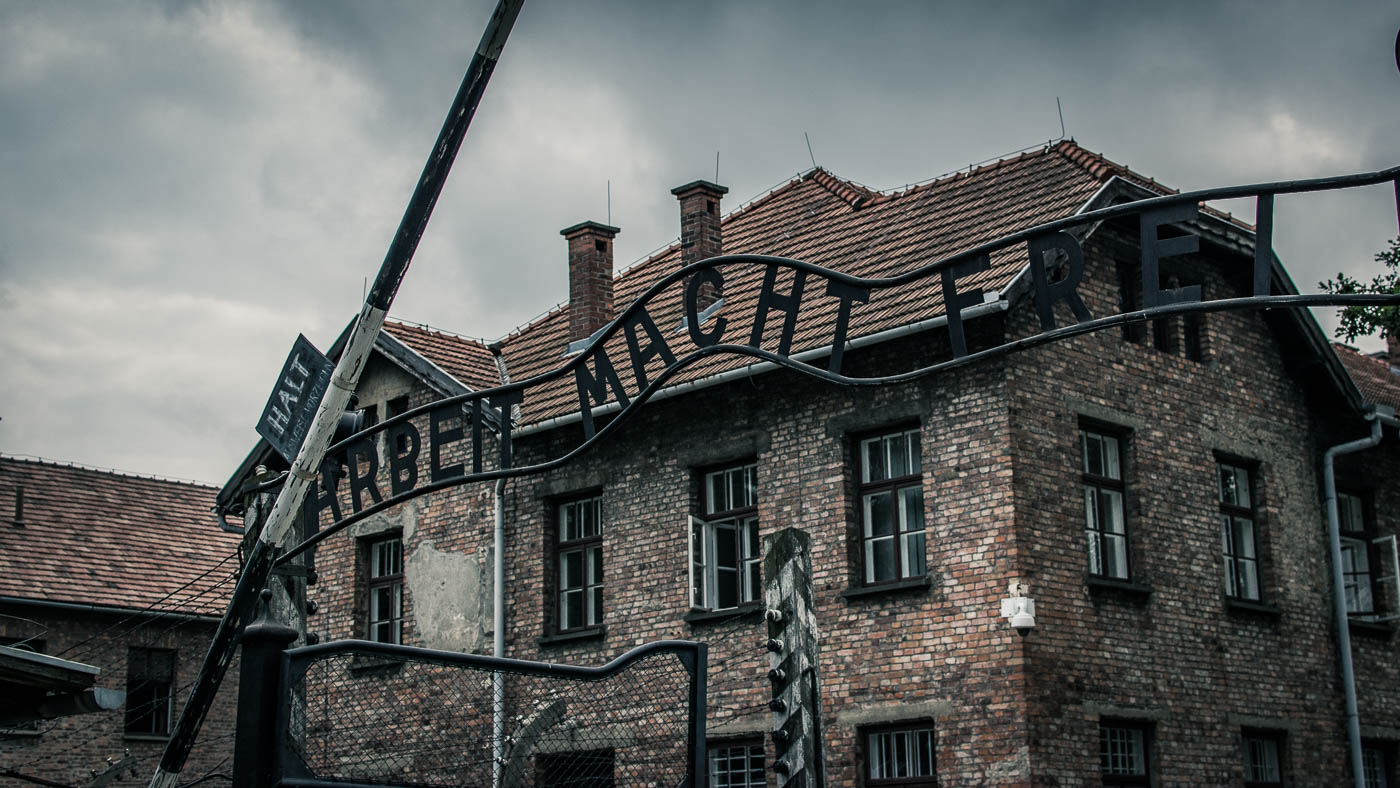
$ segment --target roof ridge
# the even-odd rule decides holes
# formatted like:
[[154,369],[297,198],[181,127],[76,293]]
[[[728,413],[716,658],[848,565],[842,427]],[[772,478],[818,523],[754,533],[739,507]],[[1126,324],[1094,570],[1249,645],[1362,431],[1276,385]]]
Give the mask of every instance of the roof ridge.
[[887,195],[851,180],[840,177],[819,165],[806,173],[801,179],[814,181],[850,205],[853,210],[890,199]]
[[457,339],[465,340],[479,343],[486,347],[491,342],[486,338],[469,335],[437,327],[427,323],[386,316],[386,323],[391,323],[404,327],[423,330]]
[[1150,189],[1158,190],[1166,194],[1180,194],[1179,190],[1162,183],[1153,178],[1111,160],[1099,153],[1088,150],[1071,138],[1057,143],[1054,147],[1055,151],[1071,162],[1085,169],[1097,179],[1105,181],[1115,175],[1134,182]]
[[89,465],[77,462],[51,459],[33,455],[0,453],[0,459],[9,460],[32,465],[38,465],[57,468],[65,468],[100,473],[113,476],[212,489],[218,491],[219,485],[197,480],[163,476]]

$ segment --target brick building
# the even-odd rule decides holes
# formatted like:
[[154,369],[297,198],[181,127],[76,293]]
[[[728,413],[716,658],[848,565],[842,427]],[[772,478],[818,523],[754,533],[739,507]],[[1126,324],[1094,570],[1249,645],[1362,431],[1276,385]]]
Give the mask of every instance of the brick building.
[[[87,786],[112,763],[128,764],[118,773],[124,785],[150,778],[228,599],[238,565],[236,536],[221,532],[212,510],[216,489],[200,485],[124,474],[44,461],[0,456],[0,643],[100,668],[95,686],[125,692],[125,703],[115,710],[38,720],[0,731],[0,786],[33,785],[13,773],[62,785]],[[220,693],[185,773],[193,778],[212,772],[228,773],[237,679],[231,679]]]
[[[645,641],[678,637],[712,642],[710,750],[714,786],[761,782],[769,721],[763,657],[738,658],[763,640],[756,545],[761,535],[792,525],[811,535],[829,785],[1338,785],[1349,775],[1320,461],[1325,449],[1368,433],[1365,408],[1400,393],[1392,368],[1331,345],[1306,311],[1198,314],[1115,328],[888,387],[834,386],[745,357],[713,356],[689,367],[611,439],[559,469],[505,486],[507,655],[593,665]],[[681,241],[610,277],[615,228],[588,221],[565,230],[571,301],[492,344],[395,321],[387,324],[361,382],[358,401],[378,420],[448,396],[520,380],[557,367],[647,287],[685,264],[726,252],[781,255],[864,276],[894,275],[1027,226],[1169,190],[1068,141],[893,193],[874,192],[818,168],[725,215],[723,187],[702,181],[679,187]],[[359,522],[318,549],[313,628],[324,638],[361,637],[482,653],[490,652],[492,485],[445,490]],[[1400,656],[1390,622],[1400,600],[1384,573],[1393,556],[1400,466],[1393,419],[1379,447],[1337,461],[1360,713],[1370,785],[1393,785],[1400,729]],[[936,288],[905,297],[875,299],[851,311],[842,371],[854,377],[894,373],[950,357],[949,315]],[[1162,287],[1200,286],[1206,300],[1249,292],[1253,228],[1211,210],[1177,228],[1200,237],[1199,251],[1164,262]],[[995,253],[986,270],[962,279],[983,293],[959,321],[972,350],[1039,332],[1026,254]],[[1137,222],[1109,221],[1080,230],[1086,265],[1078,292],[1094,317],[1139,309],[1143,303]],[[511,410],[518,466],[557,456],[582,434],[572,377]],[[736,275],[707,293],[701,329],[749,338],[759,275]],[[810,295],[790,353],[809,360],[829,357],[838,303]],[[999,612],[1013,584],[1036,601],[1035,629],[1019,638]],[[686,335],[678,298],[651,311],[663,335]],[[250,455],[229,490],[257,464],[278,464],[264,445]],[[379,438],[380,465],[408,448]],[[621,385],[636,392],[638,370],[616,365]],[[1274,267],[1273,292],[1295,292],[1284,270]],[[765,348],[777,342],[774,325],[756,330]],[[628,358],[621,332],[612,358]],[[591,414],[601,424],[616,404]]]

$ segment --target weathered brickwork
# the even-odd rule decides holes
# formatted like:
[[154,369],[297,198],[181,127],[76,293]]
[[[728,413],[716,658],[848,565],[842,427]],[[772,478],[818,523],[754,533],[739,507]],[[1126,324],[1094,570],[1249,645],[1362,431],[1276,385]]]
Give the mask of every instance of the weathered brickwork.
[[[119,690],[127,689],[128,649],[134,647],[175,650],[173,719],[178,716],[213,634],[214,623],[113,614],[54,613],[31,606],[0,605],[0,637],[22,639],[35,637],[43,641],[45,652],[101,668],[96,686]],[[121,785],[148,780],[155,770],[167,741],[162,737],[136,737],[125,734],[125,707],[111,712],[82,714],[39,723],[40,735],[0,735],[0,764],[17,772],[66,785],[83,786],[93,781],[92,769],[102,773],[110,760],[119,761],[128,750],[134,758],[135,781],[124,770]],[[193,780],[211,773],[229,773],[232,754],[238,667],[236,661],[219,692],[181,777]],[[12,788],[34,784],[0,776],[0,785]]]
[[[1319,463],[1323,449],[1361,434],[1356,419],[1340,428],[1317,416],[1338,404],[1303,398],[1298,377],[1284,372],[1299,349],[1282,345],[1258,314],[1234,312],[1205,317],[1207,354],[1200,362],[1154,348],[1151,330],[1136,344],[1114,330],[1014,357],[1007,365],[1014,395],[1011,415],[1016,507],[1015,534],[1037,602],[1038,629],[1024,644],[1030,669],[1032,777],[1036,785],[1098,785],[1097,730],[1100,719],[1148,721],[1161,784],[1240,784],[1242,727],[1283,730],[1289,785],[1334,785],[1346,782],[1345,739]],[[1096,586],[1088,581],[1078,435],[1083,421],[1123,429],[1131,582],[1137,589]],[[1236,608],[1226,602],[1217,493],[1217,455],[1255,463],[1262,608]],[[1400,712],[1393,640],[1354,633],[1363,719],[1372,734],[1394,741]],[[1394,444],[1344,464],[1340,478],[1376,493],[1381,532],[1394,534],[1393,497]],[[1118,312],[1119,296],[1112,263],[1119,245],[1105,241],[1087,248],[1090,265],[1080,292],[1095,315]],[[1205,299],[1225,297],[1237,288],[1198,257],[1183,267],[1205,286]],[[1022,313],[1013,330],[1031,334],[1030,316]],[[1355,479],[1345,467],[1374,469]]]
[[[882,388],[844,388],[778,370],[650,403],[614,436],[562,469],[505,484],[506,648],[510,657],[597,665],[638,644],[670,637],[710,642],[710,734],[720,742],[763,733],[769,726],[764,625],[756,610],[697,617],[691,610],[687,562],[688,516],[701,514],[703,471],[741,462],[756,462],[759,529],[766,534],[793,525],[812,535],[828,784],[863,785],[862,730],[896,722],[923,722],[934,728],[940,786],[1099,786],[1099,728],[1107,720],[1146,724],[1154,785],[1229,785],[1243,782],[1242,730],[1280,731],[1287,785],[1344,784],[1348,771],[1319,463],[1325,448],[1361,435],[1364,427],[1325,386],[1316,385],[1298,340],[1267,315],[1231,311],[1126,333],[1117,328],[916,381]],[[319,550],[316,629],[326,638],[361,637],[365,629],[363,539],[397,531],[405,538],[407,643],[489,654],[493,492],[490,484],[437,493],[360,524]],[[920,434],[927,575],[878,594],[863,590],[857,454],[859,437],[911,426]],[[1079,432],[1087,426],[1121,435],[1130,573],[1122,581],[1096,581],[1088,575]],[[558,504],[585,494],[601,496],[604,568],[604,623],[578,632],[559,633],[555,542]],[[1222,458],[1251,467],[1255,478],[1260,584],[1258,604],[1232,603],[1225,598],[1217,464]],[[1359,625],[1353,633],[1363,731],[1369,741],[1400,742],[1400,658],[1388,627]],[[1095,317],[1119,312],[1125,304],[1119,263],[1137,259],[1133,233],[1109,224],[1090,237],[1080,294]],[[1378,536],[1400,528],[1400,459],[1392,435],[1382,447],[1338,464],[1344,486],[1370,495]],[[949,357],[946,334],[936,329],[846,353],[845,370],[854,377],[907,369]],[[1207,300],[1241,292],[1248,272],[1246,260],[1209,249],[1167,267],[1180,284],[1202,284]],[[1040,331],[1033,306],[1022,297],[1004,314],[967,323],[973,349]],[[517,436],[517,465],[557,456],[581,438],[577,424]],[[1038,625],[1023,639],[1010,629],[998,609],[1013,580],[1029,585]],[[361,387],[410,392],[414,407],[439,397],[392,367],[372,367]],[[442,625],[427,609],[445,604],[462,613],[456,627]]]

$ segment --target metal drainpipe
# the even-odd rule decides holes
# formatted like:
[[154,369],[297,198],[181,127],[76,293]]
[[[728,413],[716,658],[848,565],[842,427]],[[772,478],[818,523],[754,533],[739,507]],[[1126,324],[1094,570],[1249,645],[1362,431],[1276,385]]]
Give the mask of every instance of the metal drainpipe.
[[[494,502],[493,579],[493,655],[498,658],[505,657],[504,568],[504,506],[503,497],[506,479],[502,478],[496,481]],[[504,758],[504,738],[505,722],[504,701],[505,697],[504,674],[495,671],[492,675],[493,707],[493,757],[492,761],[493,787],[500,788]]]
[[1372,423],[1372,431],[1369,437],[1334,446],[1324,453],[1323,469],[1325,502],[1328,521],[1328,531],[1333,572],[1333,597],[1347,719],[1347,727],[1354,788],[1365,788],[1361,737],[1351,650],[1349,622],[1346,604],[1334,467],[1335,457],[1368,449],[1379,444],[1382,434],[1382,420],[1374,410],[1366,415]]

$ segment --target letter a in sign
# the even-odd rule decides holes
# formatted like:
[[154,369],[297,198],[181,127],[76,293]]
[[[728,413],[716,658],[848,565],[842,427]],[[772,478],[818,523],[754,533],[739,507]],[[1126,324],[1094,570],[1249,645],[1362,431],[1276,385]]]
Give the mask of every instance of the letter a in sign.
[[318,406],[328,386],[334,368],[333,364],[303,336],[299,335],[277,381],[257,426],[257,432],[273,446],[288,462],[293,462],[305,438]]

